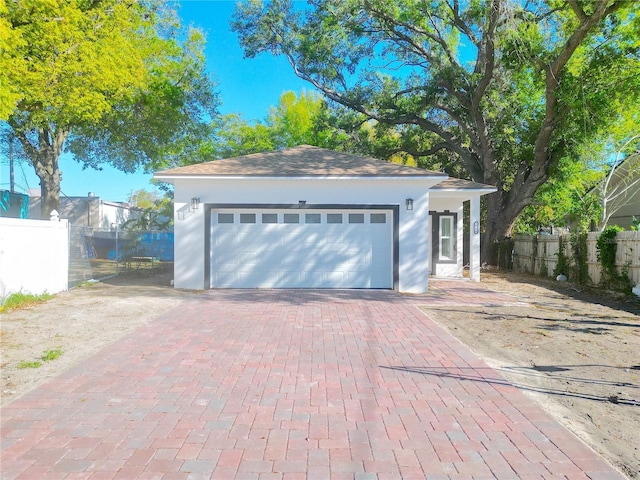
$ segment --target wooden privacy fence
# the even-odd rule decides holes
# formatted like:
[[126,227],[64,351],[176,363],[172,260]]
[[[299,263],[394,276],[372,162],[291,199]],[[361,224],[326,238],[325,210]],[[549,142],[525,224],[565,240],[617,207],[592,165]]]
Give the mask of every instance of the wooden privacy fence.
[[[586,239],[582,240],[568,234],[562,235],[516,235],[514,239],[513,254],[513,270],[551,277],[555,276],[554,272],[572,276],[580,275],[579,281],[596,285],[601,282],[602,267],[597,257],[597,242],[600,232],[591,232],[586,235]],[[616,266],[619,275],[625,270],[633,286],[640,284],[640,231],[625,231],[617,233],[615,240],[617,245],[616,258]],[[559,269],[567,271],[557,271],[560,248],[562,249],[566,267]],[[585,261],[584,267],[580,268],[576,259],[577,255],[583,257]]]

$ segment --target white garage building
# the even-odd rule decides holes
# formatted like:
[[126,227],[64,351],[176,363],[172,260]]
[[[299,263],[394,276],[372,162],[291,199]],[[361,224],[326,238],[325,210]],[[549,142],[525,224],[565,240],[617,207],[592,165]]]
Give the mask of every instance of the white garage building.
[[187,289],[230,288],[359,288],[394,289],[401,292],[420,293],[427,291],[429,275],[463,277],[463,202],[471,201],[470,236],[470,278],[479,281],[479,246],[480,196],[495,191],[495,187],[449,178],[445,174],[309,146],[299,146],[285,150],[255,154],[182,167],[157,173],[154,178],[174,184],[175,190],[175,287]]

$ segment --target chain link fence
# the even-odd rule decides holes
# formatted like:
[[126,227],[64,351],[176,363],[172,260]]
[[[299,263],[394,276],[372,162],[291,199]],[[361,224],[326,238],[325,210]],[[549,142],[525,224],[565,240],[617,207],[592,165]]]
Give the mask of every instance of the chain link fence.
[[70,226],[69,237],[69,288],[74,287],[84,282],[100,280],[131,271],[151,271],[162,268],[173,262],[173,232],[156,232],[152,231],[134,232],[123,232],[115,229],[109,230],[104,230],[81,226]]

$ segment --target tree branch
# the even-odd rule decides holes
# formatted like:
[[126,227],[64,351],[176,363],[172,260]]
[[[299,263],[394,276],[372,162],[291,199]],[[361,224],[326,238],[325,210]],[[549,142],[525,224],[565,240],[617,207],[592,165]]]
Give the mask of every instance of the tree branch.
[[442,150],[450,150],[449,145],[445,142],[441,142],[426,150],[422,150],[406,147],[391,148],[387,153],[393,154],[403,152],[413,156],[414,157],[424,157],[432,155]]
[[557,107],[557,90],[560,85],[562,71],[578,47],[582,43],[589,33],[607,14],[619,9],[622,5],[621,1],[615,2],[608,7],[606,1],[596,2],[596,8],[591,16],[586,16],[567,40],[562,49],[553,62],[545,66],[546,76],[545,98],[546,104],[544,121],[534,143],[534,166],[532,171],[536,174],[526,179],[536,184],[539,178],[544,177],[554,159],[548,150],[552,135],[555,130],[558,116]]
[[577,1],[578,0],[566,0],[580,22],[584,22],[588,18],[585,12]]
[[476,36],[466,23],[461,19],[459,12],[459,5],[458,0],[454,0],[453,5],[448,2],[444,2],[450,9],[453,16],[453,24],[470,39],[473,44],[478,48],[480,48],[480,43]]
[[473,95],[471,103],[474,110],[479,104],[493,78],[495,65],[495,52],[494,41],[500,8],[500,0],[493,0],[489,8],[487,27],[482,37],[481,47],[478,51],[478,58],[476,64],[476,70],[479,74],[482,70],[482,76]]

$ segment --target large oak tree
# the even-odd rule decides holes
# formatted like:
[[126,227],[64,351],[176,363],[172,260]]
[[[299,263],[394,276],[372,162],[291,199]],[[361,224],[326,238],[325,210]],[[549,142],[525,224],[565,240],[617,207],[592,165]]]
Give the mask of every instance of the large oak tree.
[[249,58],[264,52],[285,55],[297,75],[309,82],[331,100],[388,129],[393,129],[403,141],[397,147],[417,157],[449,158],[462,165],[469,179],[497,186],[498,191],[487,198],[486,236],[483,251],[485,258],[493,242],[509,235],[516,219],[564,156],[572,156],[582,141],[600,132],[614,121],[621,104],[637,101],[640,88],[639,40],[640,22],[633,2],[621,0],[361,0],[311,0],[304,9],[288,0],[239,2],[233,25]]
[[105,162],[125,171],[133,171],[140,167],[149,169],[197,160],[204,139],[208,139],[210,119],[215,115],[217,99],[212,82],[204,72],[203,35],[197,30],[182,30],[170,3],[163,0],[0,0],[0,67],[2,78],[0,85],[0,119],[17,140],[40,180],[42,200],[42,216],[47,218],[52,209],[59,209],[60,181],[59,157],[65,149],[86,166],[98,168]]

